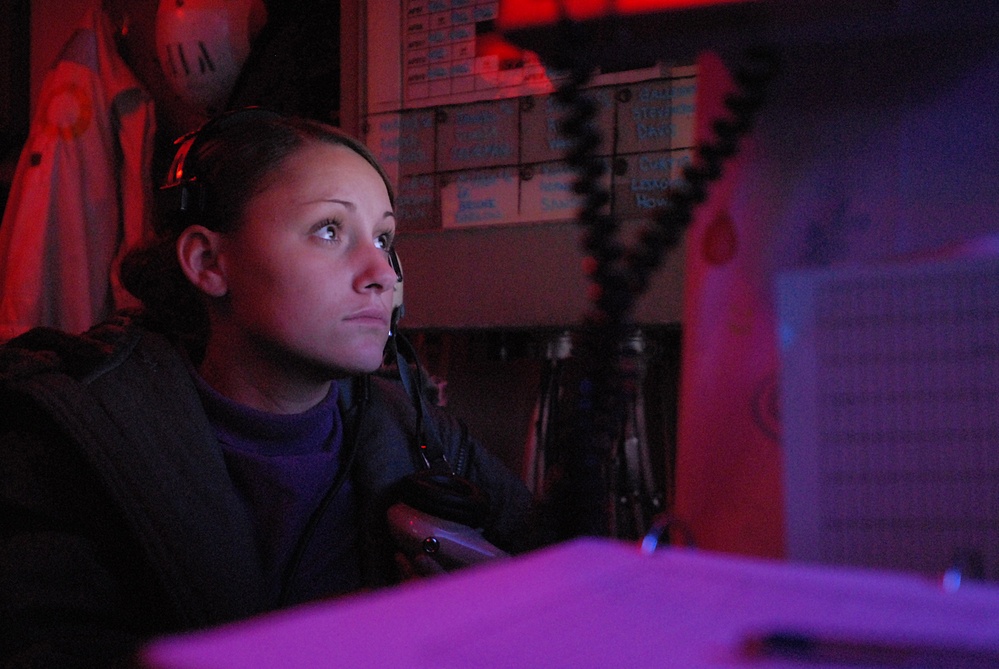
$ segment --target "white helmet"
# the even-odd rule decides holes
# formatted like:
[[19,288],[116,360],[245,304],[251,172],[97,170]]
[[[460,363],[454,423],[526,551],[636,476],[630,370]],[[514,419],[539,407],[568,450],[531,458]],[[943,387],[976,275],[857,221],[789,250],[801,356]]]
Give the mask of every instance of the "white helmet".
[[266,9],[262,0],[160,0],[156,18],[156,48],[161,67],[171,88],[184,102],[209,117],[222,110],[232,92],[244,63],[249,55],[252,42],[266,21]]

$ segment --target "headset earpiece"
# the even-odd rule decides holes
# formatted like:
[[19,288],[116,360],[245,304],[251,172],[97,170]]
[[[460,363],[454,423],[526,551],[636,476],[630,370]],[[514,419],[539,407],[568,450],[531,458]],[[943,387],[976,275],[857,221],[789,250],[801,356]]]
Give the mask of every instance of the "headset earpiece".
[[394,248],[389,250],[389,261],[396,274],[396,281],[393,288],[393,300],[390,331],[390,336],[395,335],[398,323],[404,314],[403,295],[403,273],[400,260]]

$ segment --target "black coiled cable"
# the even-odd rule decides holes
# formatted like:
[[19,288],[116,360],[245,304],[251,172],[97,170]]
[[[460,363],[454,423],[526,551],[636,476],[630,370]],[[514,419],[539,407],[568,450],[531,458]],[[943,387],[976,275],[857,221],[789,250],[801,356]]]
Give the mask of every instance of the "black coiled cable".
[[763,47],[747,49],[733,75],[738,90],[726,96],[724,103],[730,115],[713,122],[714,139],[696,146],[693,161],[683,169],[683,179],[667,193],[665,204],[640,233],[638,245],[626,251],[615,238],[618,226],[611,215],[600,212],[610,201],[610,194],[600,181],[606,171],[606,163],[594,154],[602,138],[596,124],[597,104],[584,90],[594,68],[585,58],[579,58],[556,90],[556,99],[567,110],[559,128],[571,144],[565,160],[578,174],[573,190],[584,197],[584,202],[577,220],[585,231],[583,246],[588,255],[591,281],[597,288],[591,295],[596,312],[589,317],[596,322],[627,319],[636,300],[646,289],[651,275],[668,252],[677,246],[692,219],[695,208],[706,199],[708,185],[721,176],[724,162],[736,153],[740,139],[750,130],[755,116],[765,100],[767,89],[778,68],[778,58],[772,50]]
[[583,382],[579,389],[577,424],[586,426],[584,443],[575,443],[571,453],[564,452],[563,475],[576,480],[563,481],[560,505],[567,510],[559,538],[585,534],[603,534],[610,525],[608,518],[586,518],[584,513],[598,513],[612,505],[586,498],[602,487],[603,495],[614,494],[607,486],[611,452],[623,426],[621,351],[633,308],[667,253],[676,248],[691,222],[696,206],[705,201],[709,184],[721,176],[725,161],[737,152],[740,139],[749,131],[778,67],[778,56],[768,48],[748,48],[733,74],[736,90],[723,101],[730,116],[713,121],[714,138],[696,147],[692,161],[683,171],[681,180],[667,193],[664,206],[641,229],[636,246],[627,250],[617,238],[619,223],[608,213],[612,195],[602,183],[608,163],[596,154],[602,136],[596,124],[598,104],[585,90],[596,68],[589,53],[580,46],[589,43],[581,25],[565,19],[558,30],[562,45],[548,63],[562,75],[554,96],[565,112],[559,128],[570,144],[565,159],[577,176],[572,189],[583,198],[577,221],[583,229],[582,247],[586,256],[584,269],[589,276],[591,310],[586,314],[576,347],[583,370]]

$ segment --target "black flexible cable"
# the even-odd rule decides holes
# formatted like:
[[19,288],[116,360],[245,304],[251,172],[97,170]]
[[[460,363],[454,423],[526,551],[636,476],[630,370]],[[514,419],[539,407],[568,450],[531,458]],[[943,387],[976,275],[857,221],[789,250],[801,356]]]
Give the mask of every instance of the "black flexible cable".
[[350,475],[360,447],[357,436],[367,408],[369,396],[368,380],[366,376],[360,381],[361,397],[357,399],[357,415],[345,433],[344,445],[348,448],[347,455],[330,486],[317,507],[308,520],[282,576],[281,587],[278,600],[278,607],[288,606],[292,586],[296,577],[306,550],[313,538],[321,520],[325,516],[327,509],[340,492]]
[[[627,333],[633,307],[668,252],[676,248],[690,224],[697,205],[706,200],[709,183],[720,178],[725,161],[736,153],[740,139],[749,131],[779,65],[775,53],[766,48],[750,48],[732,75],[737,89],[723,101],[730,116],[713,122],[714,139],[699,145],[680,182],[667,193],[665,204],[640,232],[636,248],[626,250],[617,239],[619,224],[608,211],[612,196],[601,181],[607,170],[606,160],[596,155],[602,137],[596,122],[598,105],[585,90],[595,72],[583,26],[565,19],[559,24],[558,37],[562,44],[549,64],[562,75],[554,97],[566,111],[559,128],[570,144],[565,159],[576,175],[573,189],[583,200],[576,220],[583,229],[582,243],[589,277],[591,310],[585,316],[577,345],[586,383],[581,384],[578,408],[581,422],[588,424],[588,443],[578,445],[566,466],[566,475],[579,478],[563,488],[578,498],[567,502],[569,507],[588,510],[611,507],[581,498],[599,488],[598,478],[606,482],[613,463],[607,461],[623,425],[623,405],[621,389],[620,348]],[[575,516],[572,527],[563,529],[563,537],[584,533],[600,533],[611,525],[608,520]],[[604,487],[605,496],[615,492]]]

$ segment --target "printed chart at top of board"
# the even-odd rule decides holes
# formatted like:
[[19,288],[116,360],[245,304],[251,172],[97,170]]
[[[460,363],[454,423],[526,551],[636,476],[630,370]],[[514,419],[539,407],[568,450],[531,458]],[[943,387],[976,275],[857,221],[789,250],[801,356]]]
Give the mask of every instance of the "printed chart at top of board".
[[512,97],[525,94],[550,92],[552,87],[544,68],[536,56],[506,43],[498,37],[496,22],[499,6],[498,0],[405,0],[402,31],[403,39],[403,89],[404,105],[409,108],[451,102],[457,97]]
[[[499,0],[402,0],[401,24],[402,108],[411,109],[421,107],[550,93],[554,90],[556,74],[550,71],[535,53],[516,46],[503,38],[497,27]],[[652,66],[641,69],[597,75],[600,84],[620,83],[657,76],[657,67]],[[391,45],[380,43],[378,51],[388,51]]]

